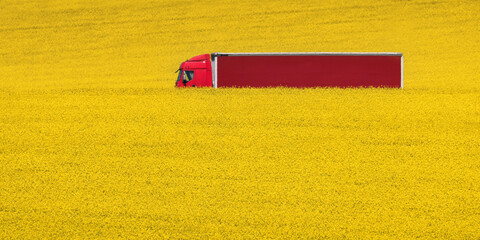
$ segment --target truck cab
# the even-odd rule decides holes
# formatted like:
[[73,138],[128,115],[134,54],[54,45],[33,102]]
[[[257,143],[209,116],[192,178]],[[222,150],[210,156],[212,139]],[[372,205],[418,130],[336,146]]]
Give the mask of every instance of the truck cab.
[[181,64],[178,70],[178,75],[176,83],[176,87],[182,88],[185,87],[212,87],[212,69],[211,62],[209,54],[205,54],[196,56],[186,61]]

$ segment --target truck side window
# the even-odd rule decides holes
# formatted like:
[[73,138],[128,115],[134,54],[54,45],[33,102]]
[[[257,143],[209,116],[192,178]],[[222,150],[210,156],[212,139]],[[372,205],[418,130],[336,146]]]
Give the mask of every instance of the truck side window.
[[194,76],[194,71],[184,71],[184,78],[187,82],[193,80]]

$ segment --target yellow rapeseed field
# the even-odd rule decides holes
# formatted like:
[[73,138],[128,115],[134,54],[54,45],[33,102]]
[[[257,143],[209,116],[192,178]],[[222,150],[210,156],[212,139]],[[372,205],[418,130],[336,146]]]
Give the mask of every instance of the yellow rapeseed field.
[[[136,1],[52,0],[0,0],[0,239],[103,238],[233,238],[248,239],[267,238],[430,239],[480,239],[480,2],[473,0],[448,1],[426,0],[398,1],[349,0],[257,1],[210,0],[196,1],[140,0]],[[175,72],[181,62],[196,55],[214,52],[400,52],[404,53],[405,89],[174,89]]]

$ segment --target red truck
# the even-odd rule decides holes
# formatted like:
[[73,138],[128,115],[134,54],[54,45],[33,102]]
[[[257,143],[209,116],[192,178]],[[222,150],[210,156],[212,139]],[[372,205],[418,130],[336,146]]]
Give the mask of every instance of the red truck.
[[256,87],[294,87],[298,88],[321,87],[372,87],[403,88],[403,54],[399,53],[339,53],[307,52],[305,53],[215,53],[196,56],[182,63],[179,68],[176,87]]

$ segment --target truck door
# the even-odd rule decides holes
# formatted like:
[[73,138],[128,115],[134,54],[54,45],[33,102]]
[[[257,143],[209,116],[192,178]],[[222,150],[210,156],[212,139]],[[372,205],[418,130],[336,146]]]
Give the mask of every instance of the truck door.
[[211,66],[210,62],[203,61],[201,62],[186,62],[183,68],[182,82],[185,87],[212,87],[211,76]]
[[194,81],[195,73],[196,72],[198,72],[198,70],[196,71],[192,69],[193,70],[189,70],[183,71],[182,82],[183,82],[185,87],[196,87],[198,85],[197,81]]

